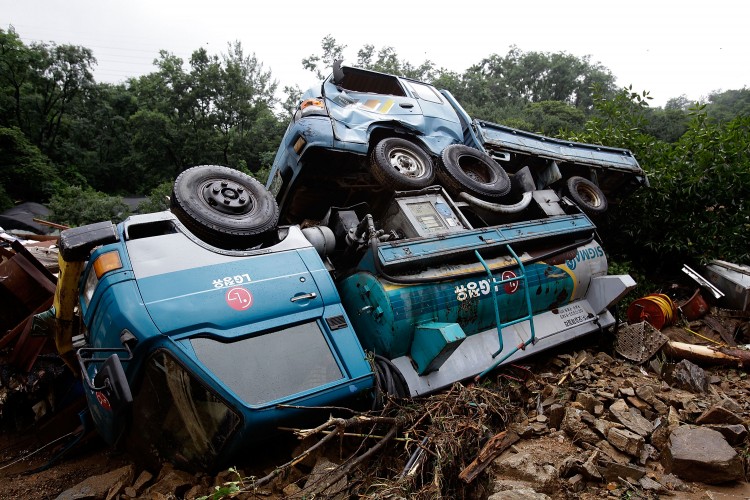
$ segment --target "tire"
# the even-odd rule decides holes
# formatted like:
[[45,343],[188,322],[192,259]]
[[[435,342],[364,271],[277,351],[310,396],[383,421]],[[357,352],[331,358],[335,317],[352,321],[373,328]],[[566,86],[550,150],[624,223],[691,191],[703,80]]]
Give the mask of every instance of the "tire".
[[501,166],[486,153],[462,144],[454,144],[445,148],[441,155],[441,164],[438,170],[438,178],[447,190],[455,194],[464,191],[475,196],[490,198],[500,198],[505,196],[510,192],[511,186],[509,176]]
[[260,182],[241,172],[227,167],[212,165],[204,165],[187,169],[178,176],[173,185],[171,201],[171,208],[179,220],[194,234],[205,242],[221,248],[230,249],[248,248],[261,242],[276,228],[279,216],[278,206],[273,196]]
[[597,185],[585,178],[578,176],[574,176],[569,178],[566,182],[568,193],[573,201],[586,213],[590,215],[599,215],[607,211],[608,206],[608,202],[604,193]]
[[377,143],[370,154],[370,171],[377,182],[386,187],[395,190],[408,190],[421,189],[433,184],[435,177],[435,169],[431,158],[421,147],[410,141],[399,138],[386,138]]

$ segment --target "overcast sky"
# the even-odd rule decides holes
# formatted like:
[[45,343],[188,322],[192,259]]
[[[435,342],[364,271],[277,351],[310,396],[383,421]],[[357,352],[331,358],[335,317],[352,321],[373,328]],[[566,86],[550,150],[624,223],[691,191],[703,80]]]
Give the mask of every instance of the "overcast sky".
[[750,2],[743,0],[684,1],[652,0],[632,0],[628,2],[559,0],[463,2],[384,0],[346,2],[197,0],[0,0],[0,27],[5,30],[12,24],[26,45],[36,40],[81,45],[92,49],[98,61],[94,77],[101,82],[117,82],[155,70],[152,63],[161,48],[187,60],[194,50],[204,46],[211,55],[225,53],[229,42],[240,40],[247,55],[254,52],[265,67],[271,69],[280,86],[297,84],[303,89],[315,83],[315,78],[300,65],[304,57],[321,52],[320,41],[327,33],[346,46],[346,62],[355,63],[357,50],[365,44],[394,47],[400,57],[416,64],[430,58],[439,67],[460,72],[493,53],[505,55],[512,44],[524,51],[565,52],[580,57],[587,55],[611,70],[620,86],[633,85],[634,91],[650,90],[653,106],[661,106],[670,98],[684,95],[695,101],[715,90],[739,89],[750,85]]

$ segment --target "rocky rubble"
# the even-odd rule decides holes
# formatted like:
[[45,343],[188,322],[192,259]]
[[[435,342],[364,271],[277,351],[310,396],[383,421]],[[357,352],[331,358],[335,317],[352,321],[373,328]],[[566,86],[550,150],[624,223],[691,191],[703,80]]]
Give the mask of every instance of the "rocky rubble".
[[[592,349],[549,357],[531,368],[525,380],[500,374],[490,387],[494,390],[510,390],[526,399],[509,422],[506,430],[519,436],[474,482],[489,481],[489,487],[474,492],[492,500],[517,499],[608,498],[656,498],[667,494],[682,498],[701,498],[707,484],[722,483],[741,488],[745,482],[750,402],[746,395],[750,383],[745,371],[716,367],[705,370],[689,362],[680,361],[687,373],[705,378],[705,385],[687,379],[671,384],[661,378],[665,371],[676,367],[663,360],[645,368]],[[251,477],[268,471],[232,469],[214,476],[182,472],[166,465],[154,474],[129,466],[83,482],[62,493],[58,498],[155,499],[178,498],[305,498],[305,487],[317,476],[329,473],[338,463],[331,453],[323,453],[296,465],[271,483],[254,490]],[[322,498],[348,498],[348,477],[329,488]],[[367,498],[399,498],[372,485],[365,489]],[[397,446],[384,454],[400,468],[404,459]]]

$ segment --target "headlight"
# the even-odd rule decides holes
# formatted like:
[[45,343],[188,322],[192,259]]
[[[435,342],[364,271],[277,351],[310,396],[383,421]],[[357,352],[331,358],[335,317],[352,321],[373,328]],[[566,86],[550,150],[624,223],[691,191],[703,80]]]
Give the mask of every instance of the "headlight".
[[327,115],[325,105],[323,100],[317,99],[306,99],[300,104],[299,109],[299,116],[304,117],[314,115]]

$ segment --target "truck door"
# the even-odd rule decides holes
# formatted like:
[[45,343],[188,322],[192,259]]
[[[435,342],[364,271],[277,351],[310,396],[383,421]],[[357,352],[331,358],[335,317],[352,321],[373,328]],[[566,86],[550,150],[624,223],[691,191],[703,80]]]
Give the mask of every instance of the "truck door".
[[426,120],[432,118],[460,124],[458,117],[453,109],[443,96],[433,86],[412,80],[404,80],[401,82],[407,87],[411,94],[416,97],[422,113]]
[[323,92],[330,117],[332,118],[334,133],[337,140],[348,142],[366,142],[367,138],[364,133],[373,122],[398,120],[418,127],[422,120],[421,108],[417,100],[409,95],[397,77],[356,68],[343,67],[344,78],[334,83],[330,78],[323,83]]

